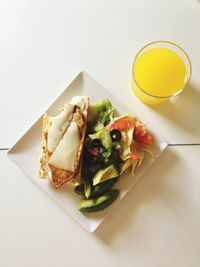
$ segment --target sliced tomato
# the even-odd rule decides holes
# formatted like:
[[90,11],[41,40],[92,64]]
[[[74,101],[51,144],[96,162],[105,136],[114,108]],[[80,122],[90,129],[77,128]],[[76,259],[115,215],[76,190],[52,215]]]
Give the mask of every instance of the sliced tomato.
[[126,119],[127,126],[130,127],[134,127],[135,123],[134,119]]
[[124,118],[120,118],[112,123],[111,128],[111,130],[116,129],[120,131],[126,131],[128,128],[133,127],[134,127],[135,121],[134,123],[134,119],[130,118],[128,118],[122,117]]
[[132,147],[138,149],[142,148],[141,147],[141,144],[140,144],[136,142],[134,143],[132,143]]
[[129,156],[129,158],[135,161],[139,160],[140,158],[137,154],[133,153],[130,153]]
[[153,143],[153,139],[151,135],[149,135],[151,134],[147,132],[144,126],[140,126],[134,129],[134,131],[133,136],[134,140],[138,143],[150,145]]

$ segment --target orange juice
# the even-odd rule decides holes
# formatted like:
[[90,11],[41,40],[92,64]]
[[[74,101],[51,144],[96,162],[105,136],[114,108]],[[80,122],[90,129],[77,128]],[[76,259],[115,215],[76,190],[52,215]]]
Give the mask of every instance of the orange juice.
[[183,89],[188,80],[187,77],[187,69],[185,64],[183,60],[179,54],[171,49],[166,47],[160,47],[158,46],[141,51],[136,58],[134,63],[133,70],[134,81],[133,86],[133,90],[136,95],[144,102],[148,104],[157,104],[162,102],[178,92]]

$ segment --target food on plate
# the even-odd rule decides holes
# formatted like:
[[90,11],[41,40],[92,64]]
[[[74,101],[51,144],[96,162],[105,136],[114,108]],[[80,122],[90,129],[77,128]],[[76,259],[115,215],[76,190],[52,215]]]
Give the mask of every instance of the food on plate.
[[74,192],[83,198],[78,209],[83,212],[94,212],[105,209],[115,201],[119,194],[117,187],[117,183],[118,179],[123,179],[122,174],[128,170],[134,175],[135,169],[141,165],[146,153],[154,156],[152,152],[153,138],[144,125],[130,114],[118,115],[115,109],[109,100],[105,99],[93,105],[89,105],[89,97],[75,96],[70,103],[65,105],[60,114],[55,117],[50,117],[45,113],[43,120],[42,151],[40,161],[40,178],[50,178],[55,188],[59,188],[63,184],[69,181],[73,181]]
[[85,212],[95,212],[104,209],[113,203],[118,196],[119,192],[118,190],[108,190],[106,193],[96,198],[90,199],[84,199],[81,203],[79,210]]
[[80,165],[82,152],[85,136],[87,124],[86,125],[87,114],[88,110],[89,98],[84,96],[80,96],[78,97],[74,97],[69,104],[64,105],[61,113],[54,117],[50,117],[46,114],[44,114],[43,119],[42,146],[42,150],[40,160],[40,165],[39,176],[42,178],[49,178],[52,182],[55,188],[59,188],[63,184],[67,182],[76,176],[82,170]]

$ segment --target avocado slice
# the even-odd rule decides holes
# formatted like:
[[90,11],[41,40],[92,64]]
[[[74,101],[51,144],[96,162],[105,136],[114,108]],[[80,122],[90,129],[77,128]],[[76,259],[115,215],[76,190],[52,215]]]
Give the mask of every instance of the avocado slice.
[[96,185],[100,183],[110,179],[113,178],[117,177],[119,174],[117,170],[114,166],[113,164],[112,164],[107,167],[103,169],[101,169],[97,172],[93,178],[93,185]]
[[90,180],[85,180],[84,187],[84,194],[87,199],[89,198],[92,192],[92,186],[90,182],[88,181]]
[[85,196],[84,191],[84,184],[77,184],[76,186],[75,184],[74,191],[78,194],[84,196]]
[[110,190],[105,194],[103,195],[93,199],[82,200],[79,210],[83,212],[96,212],[102,210],[106,208],[110,205],[115,201],[119,194],[119,190]]
[[99,196],[104,193],[108,190],[115,184],[117,180],[116,178],[113,178],[98,184],[92,188],[91,186],[92,185],[87,183],[83,184],[78,184],[74,187],[74,191],[78,194],[83,196],[84,197],[89,198],[93,198]]
[[117,180],[116,178],[111,178],[113,179],[110,179],[100,183],[100,184],[95,185],[93,188],[93,190],[90,195],[90,198],[93,198],[99,196],[107,191],[115,184]]

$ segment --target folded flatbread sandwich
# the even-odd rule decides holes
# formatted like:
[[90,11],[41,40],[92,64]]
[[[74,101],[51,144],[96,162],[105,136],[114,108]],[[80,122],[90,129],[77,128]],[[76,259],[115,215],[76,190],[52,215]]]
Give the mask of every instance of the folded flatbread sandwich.
[[43,117],[42,146],[40,159],[39,178],[47,178],[51,180],[55,188],[59,188],[63,184],[71,180],[76,176],[80,176],[81,168],[81,160],[87,124],[86,124],[88,109],[89,102],[89,98],[85,96],[74,96],[69,104],[65,104],[60,114],[55,117],[50,117],[45,113]]

